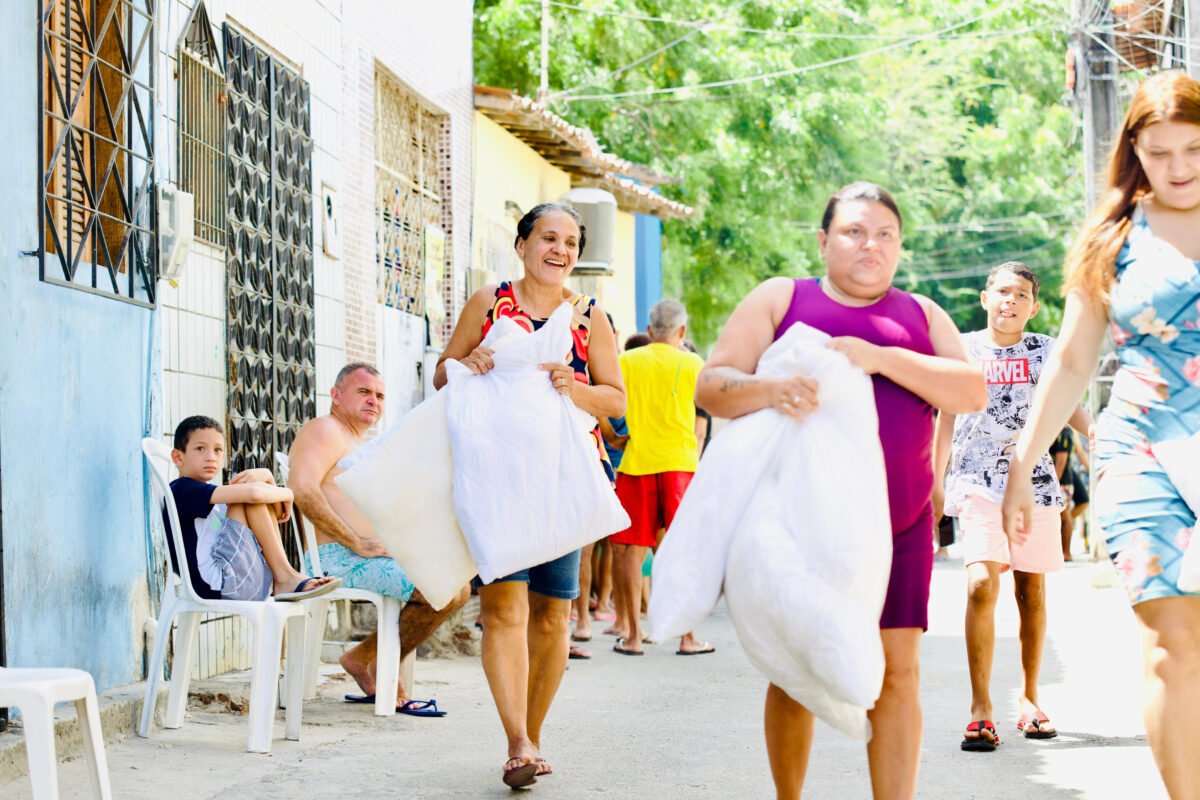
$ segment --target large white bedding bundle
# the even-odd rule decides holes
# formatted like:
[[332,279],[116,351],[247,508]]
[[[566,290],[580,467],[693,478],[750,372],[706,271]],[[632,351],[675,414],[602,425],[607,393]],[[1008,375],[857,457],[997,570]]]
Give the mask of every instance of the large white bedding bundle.
[[334,481],[362,514],[432,608],[441,609],[470,581],[477,571],[454,512],[452,491],[453,473],[449,435],[446,422],[446,392],[437,392],[385,431],[341,462],[342,471]]
[[493,370],[478,376],[458,362],[447,361],[447,419],[454,462],[454,503],[458,520],[484,584],[510,573],[552,560],[628,526],[630,521],[607,480],[591,430],[596,420],[555,390],[541,363],[562,363],[572,347],[572,307],[564,302],[537,332],[529,333],[508,317],[499,319],[482,343],[495,350]]
[[869,739],[870,727],[865,713],[873,706],[882,685],[885,662],[878,627],[891,569],[891,534],[885,471],[871,380],[842,355],[824,346],[829,336],[798,323],[763,353],[756,374],[774,377],[808,375],[819,381],[819,410],[800,422],[767,408],[731,422],[709,446],[654,562],[650,636],[659,641],[691,631],[711,612],[724,589],[730,614],[748,658],[766,677],[829,724],[855,738]]

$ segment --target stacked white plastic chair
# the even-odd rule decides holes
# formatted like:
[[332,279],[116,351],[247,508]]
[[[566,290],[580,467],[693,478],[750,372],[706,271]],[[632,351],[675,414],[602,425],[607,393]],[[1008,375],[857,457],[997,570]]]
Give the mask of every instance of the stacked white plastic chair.
[[[309,610],[308,627],[306,636],[307,650],[304,671],[304,699],[315,697],[315,688],[329,604],[336,600],[355,600],[371,602],[376,606],[378,640],[374,712],[375,716],[390,716],[396,713],[396,691],[399,678],[403,675],[404,684],[410,695],[413,690],[414,653],[409,653],[402,664],[399,621],[403,603],[397,599],[384,596],[372,591],[344,586],[305,604]],[[324,574],[320,561],[316,539],[311,524],[303,525],[294,513],[291,522],[298,546],[308,553],[313,575],[320,576]],[[276,461],[285,484],[289,473],[288,455],[276,452]]]
[[285,739],[299,740],[303,687],[300,680],[304,648],[306,606],[297,602],[213,600],[200,598],[194,592],[184,552],[180,521],[168,480],[171,449],[160,441],[146,437],[141,445],[149,467],[155,509],[166,507],[180,574],[169,572],[158,621],[138,735],[148,738],[152,726],[157,688],[162,676],[167,644],[172,626],[177,617],[179,623],[168,701],[163,723],[165,728],[179,728],[183,724],[201,614],[212,613],[242,616],[250,622],[253,630],[253,656],[249,716],[248,751],[264,753],[270,752],[275,710],[277,706],[279,664],[285,626],[288,634]]
[[0,668],[0,707],[16,707],[20,709],[24,728],[30,778],[34,800],[55,800],[59,797],[53,708],[56,703],[74,701],[81,735],[89,766],[93,795],[106,800],[112,798],[104,749],[97,699],[93,679],[89,673],[76,669]]

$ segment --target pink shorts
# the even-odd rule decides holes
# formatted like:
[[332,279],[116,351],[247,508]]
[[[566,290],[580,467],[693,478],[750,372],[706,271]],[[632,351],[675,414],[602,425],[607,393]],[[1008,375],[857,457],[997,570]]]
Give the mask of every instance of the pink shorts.
[[1009,569],[1029,573],[1046,573],[1061,570],[1064,565],[1061,540],[1061,508],[1034,505],[1032,530],[1024,545],[1011,544],[1003,530],[1000,504],[978,495],[968,495],[962,502],[958,517],[961,536],[961,550],[965,564],[986,561],[999,562],[1002,573]]

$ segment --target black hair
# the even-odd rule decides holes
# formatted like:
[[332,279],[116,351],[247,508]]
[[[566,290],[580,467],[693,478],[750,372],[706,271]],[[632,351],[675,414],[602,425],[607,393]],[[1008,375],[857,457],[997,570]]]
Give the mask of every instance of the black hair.
[[1010,261],[993,266],[988,273],[985,288],[990,288],[997,274],[1004,271],[1010,272],[1018,277],[1028,280],[1032,286],[1033,299],[1037,301],[1040,285],[1038,277],[1028,265],[1019,261]]
[[517,232],[514,242],[514,248],[521,240],[526,240],[531,236],[536,223],[539,218],[549,212],[561,212],[570,216],[576,223],[580,229],[579,244],[579,256],[583,254],[586,241],[586,229],[582,217],[576,209],[569,205],[562,203],[551,202],[537,205],[530,209],[517,223]]
[[645,333],[640,332],[631,335],[625,340],[624,348],[626,351],[649,345],[652,341],[649,335]]
[[903,218],[896,202],[890,193],[882,187],[870,182],[860,181],[846,185],[833,194],[829,199],[822,218],[821,229],[827,233],[835,215],[838,207],[842,202],[865,201],[880,203],[890,210],[896,217],[899,223],[901,231],[903,231]]
[[173,445],[174,449],[182,452],[186,451],[190,436],[194,431],[212,429],[223,435],[223,427],[215,420],[206,416],[196,415],[188,417],[181,421],[174,432]]

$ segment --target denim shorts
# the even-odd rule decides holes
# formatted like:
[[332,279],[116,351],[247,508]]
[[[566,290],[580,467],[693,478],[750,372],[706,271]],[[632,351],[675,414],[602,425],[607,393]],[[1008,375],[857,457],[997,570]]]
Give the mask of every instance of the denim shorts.
[[[579,593],[579,575],[581,550],[576,550],[557,559],[496,579],[493,583],[521,581],[528,584],[530,591],[552,598],[570,600],[575,599]],[[473,581],[476,588],[484,586],[477,576]]]

